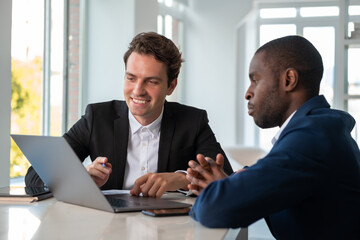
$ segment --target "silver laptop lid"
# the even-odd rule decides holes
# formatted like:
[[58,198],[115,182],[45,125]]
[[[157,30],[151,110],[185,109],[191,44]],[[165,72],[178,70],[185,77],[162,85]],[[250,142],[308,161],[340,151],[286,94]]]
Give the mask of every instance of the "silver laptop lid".
[[63,137],[38,136],[24,135],[11,135],[11,136],[32,165],[35,170],[53,194],[56,199],[60,201],[93,208],[111,212],[115,212],[100,190],[90,176],[73,150]]

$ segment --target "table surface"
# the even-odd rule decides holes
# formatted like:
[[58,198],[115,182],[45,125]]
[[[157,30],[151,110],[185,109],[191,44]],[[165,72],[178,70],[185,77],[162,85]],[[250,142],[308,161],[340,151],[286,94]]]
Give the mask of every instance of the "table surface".
[[[219,229],[213,229],[207,228],[187,216],[159,217],[152,217],[144,215],[140,212],[120,213],[111,213],[98,210],[60,202],[53,198],[38,202],[17,204],[10,202],[0,202],[0,239],[101,239],[194,239],[204,239],[208,240],[215,239],[226,239],[236,237],[241,229],[233,229],[229,231],[225,228]],[[195,198],[185,196],[179,193],[167,193],[164,197],[187,203],[194,204]]]

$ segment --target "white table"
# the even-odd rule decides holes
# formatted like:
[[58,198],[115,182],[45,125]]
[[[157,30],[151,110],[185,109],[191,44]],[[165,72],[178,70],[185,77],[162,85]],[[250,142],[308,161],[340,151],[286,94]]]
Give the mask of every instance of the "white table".
[[[247,239],[247,229],[213,229],[207,228],[192,219],[188,216],[164,217],[152,217],[144,215],[140,212],[122,213],[111,213],[56,201],[56,199],[52,198],[35,203],[27,204],[0,203],[0,239],[78,239],[127,239],[131,240],[161,239],[204,239],[208,240],[215,239],[234,239],[238,236],[243,236],[239,239]],[[194,204],[195,198],[186,197],[177,193],[169,193],[164,197],[169,198],[173,198],[179,201]]]

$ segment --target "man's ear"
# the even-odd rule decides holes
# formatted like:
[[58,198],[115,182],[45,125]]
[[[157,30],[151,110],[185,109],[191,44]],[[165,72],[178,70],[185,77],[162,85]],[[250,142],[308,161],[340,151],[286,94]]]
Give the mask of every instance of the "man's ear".
[[285,90],[288,91],[292,91],[297,87],[299,83],[298,74],[297,70],[296,70],[292,68],[289,68],[285,70],[284,75],[284,85],[283,85]]
[[168,86],[167,95],[171,95],[175,88],[176,88],[177,84],[177,78],[175,79],[171,82],[169,88]]

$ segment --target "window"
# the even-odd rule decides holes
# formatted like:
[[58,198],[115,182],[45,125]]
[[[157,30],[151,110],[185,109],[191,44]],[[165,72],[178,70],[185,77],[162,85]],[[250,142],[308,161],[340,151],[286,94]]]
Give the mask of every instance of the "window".
[[[341,33],[339,27],[342,23],[347,24],[345,19],[340,19],[340,10],[346,6],[341,3],[327,2],[320,3],[312,2],[294,4],[280,2],[282,3],[258,3],[258,28],[259,46],[273,39],[284,36],[295,34],[304,36],[313,43],[320,53],[323,59],[324,67],[324,73],[320,88],[320,94],[324,95],[332,107],[339,108],[347,111],[360,121],[359,117],[360,109],[360,76],[357,70],[357,64],[360,59],[360,44],[355,40],[351,43],[353,47],[346,47],[338,37]],[[360,39],[360,4],[348,6],[349,16],[348,35],[354,39]],[[272,149],[271,140],[279,128],[271,129],[260,129],[257,144],[267,150]],[[346,74],[342,71],[341,62],[338,60],[343,54],[346,58],[345,70]],[[352,134],[359,143],[360,138],[358,129],[356,126]],[[338,86],[344,85],[344,92],[340,92]],[[359,26],[357,32],[355,26]]]
[[334,16],[339,16],[339,7],[335,6],[331,6],[327,7],[301,7],[300,10],[300,16],[303,17],[315,17]]
[[[159,6],[159,13],[157,23],[157,32],[165,36],[173,41],[179,48],[182,53],[183,51],[183,39],[184,27],[183,18],[184,18],[183,14],[185,6],[179,2],[172,0],[158,0]],[[183,75],[184,67],[182,67],[178,79],[178,84],[175,90],[171,96],[167,96],[167,100],[172,101],[181,101],[181,88],[183,80]]]
[[[24,0],[13,0],[12,9],[13,9],[12,18],[12,36],[11,63],[12,81],[11,86],[12,90],[11,103],[11,134],[28,134],[37,135],[41,134],[42,128],[42,94],[43,70],[44,28],[44,1],[29,2]],[[29,164],[24,158],[21,152],[13,141],[11,141],[10,164],[10,177],[24,176]]]
[[[31,2],[24,0],[13,0],[12,9],[12,69],[11,134],[45,135],[60,136],[79,118],[80,86],[80,36],[80,0],[63,1],[49,0]],[[29,163],[12,140],[10,158],[10,178],[25,176]]]
[[348,7],[348,15],[347,19],[348,23],[346,21],[344,25],[348,27],[347,31],[348,35],[346,36],[345,43],[345,61],[346,65],[344,66],[345,70],[344,95],[344,107],[355,119],[357,123],[353,132],[352,131],[353,136],[357,141],[359,146],[360,140],[360,101],[360,74],[358,68],[358,63],[360,59],[360,2],[356,1]]
[[64,103],[64,109],[66,109],[65,113],[63,117],[63,132],[67,131],[79,118],[81,114],[81,105],[82,101],[81,97],[82,89],[82,62],[83,42],[82,44],[83,26],[84,22],[83,17],[84,6],[85,2],[80,0],[72,0],[68,2],[68,16],[67,23],[68,35],[65,46],[67,47],[66,51],[67,55],[66,57],[67,63],[66,68],[67,72],[66,85],[66,93]]
[[260,9],[260,18],[270,18],[268,19],[274,18],[275,15],[278,18],[292,18],[296,17],[296,8],[262,8],[264,9]]

